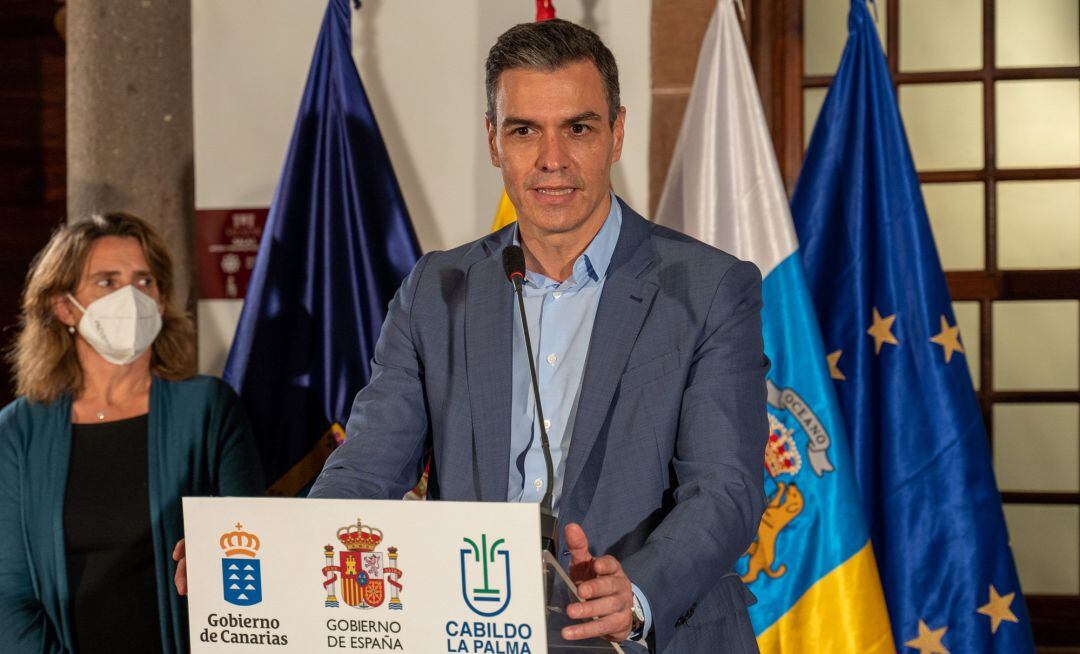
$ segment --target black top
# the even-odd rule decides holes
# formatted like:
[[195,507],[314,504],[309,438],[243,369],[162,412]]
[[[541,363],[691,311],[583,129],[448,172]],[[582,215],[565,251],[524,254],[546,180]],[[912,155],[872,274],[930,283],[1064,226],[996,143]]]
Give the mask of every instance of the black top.
[[73,616],[75,645],[81,654],[100,652],[161,652],[162,648],[149,503],[148,472],[148,417],[142,416],[108,423],[72,425],[72,444],[64,506],[64,529],[68,580]]

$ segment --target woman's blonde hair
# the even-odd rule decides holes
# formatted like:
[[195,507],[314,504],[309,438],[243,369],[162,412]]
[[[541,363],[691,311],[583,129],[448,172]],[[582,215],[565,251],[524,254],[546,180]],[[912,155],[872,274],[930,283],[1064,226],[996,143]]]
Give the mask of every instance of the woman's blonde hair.
[[15,370],[16,394],[35,402],[50,403],[65,393],[76,395],[82,390],[83,376],[76,352],[74,339],[64,324],[55,315],[53,306],[56,299],[75,291],[82,277],[92,245],[99,238],[110,236],[134,238],[139,242],[160,292],[160,303],[164,308],[161,331],[152,345],[151,371],[157,376],[171,380],[183,380],[196,373],[194,328],[190,317],[173,303],[174,280],[171,256],[162,238],[142,219],[124,213],[109,213],[58,228],[46,246],[35,258],[30,268],[22,300],[21,329],[8,357]]

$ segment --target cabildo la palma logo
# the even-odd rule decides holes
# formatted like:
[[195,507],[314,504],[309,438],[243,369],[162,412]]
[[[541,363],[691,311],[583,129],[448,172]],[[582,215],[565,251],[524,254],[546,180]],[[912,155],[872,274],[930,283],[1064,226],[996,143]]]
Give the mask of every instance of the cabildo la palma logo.
[[[504,538],[491,538],[486,534],[481,534],[479,540],[467,537],[463,538],[463,547],[459,550],[460,588],[465,605],[472,613],[483,618],[493,618],[507,610],[511,601],[511,554]],[[531,654],[532,626],[527,623],[470,619],[448,621],[446,625],[447,652],[495,654]]]
[[463,542],[470,546],[460,550],[461,590],[466,603],[471,610],[480,616],[489,617],[497,616],[508,607],[511,596],[510,554],[508,550],[500,547],[505,543],[505,539],[500,538],[488,546],[487,535],[482,533],[480,546],[472,539],[466,537]]
[[260,562],[256,557],[261,544],[259,538],[254,534],[243,531],[242,525],[238,523],[235,531],[226,532],[220,537],[219,544],[225,555],[221,560],[223,593],[225,601],[238,606],[250,606],[262,602],[262,587]]

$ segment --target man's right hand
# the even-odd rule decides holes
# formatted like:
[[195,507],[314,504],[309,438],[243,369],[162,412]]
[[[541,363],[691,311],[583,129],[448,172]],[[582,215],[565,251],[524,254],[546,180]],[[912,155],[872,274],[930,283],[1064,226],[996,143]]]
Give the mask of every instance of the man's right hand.
[[175,586],[179,595],[184,596],[187,594],[186,555],[185,540],[181,539],[176,545],[172,553],[172,559],[178,563],[174,579]]

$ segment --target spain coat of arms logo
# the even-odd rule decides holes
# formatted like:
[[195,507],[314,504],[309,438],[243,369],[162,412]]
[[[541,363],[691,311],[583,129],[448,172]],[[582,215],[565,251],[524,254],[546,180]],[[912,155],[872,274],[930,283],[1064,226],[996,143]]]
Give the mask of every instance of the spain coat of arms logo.
[[389,593],[388,609],[399,610],[403,608],[400,593],[403,587],[400,581],[403,573],[399,566],[399,554],[397,548],[389,547],[384,552],[377,549],[383,541],[383,531],[368,525],[363,525],[359,519],[354,523],[337,529],[337,539],[345,549],[338,551],[338,564],[334,564],[335,548],[328,544],[324,548],[323,586],[327,594],[324,603],[325,607],[339,607],[337,585],[340,580],[340,596],[347,606],[359,609],[368,609],[381,606],[387,599]]
[[226,532],[220,537],[219,544],[225,555],[221,560],[223,593],[225,601],[238,606],[250,606],[262,602],[261,563],[256,557],[260,546],[260,540],[255,534],[244,531],[241,524],[237,524],[235,531]]

